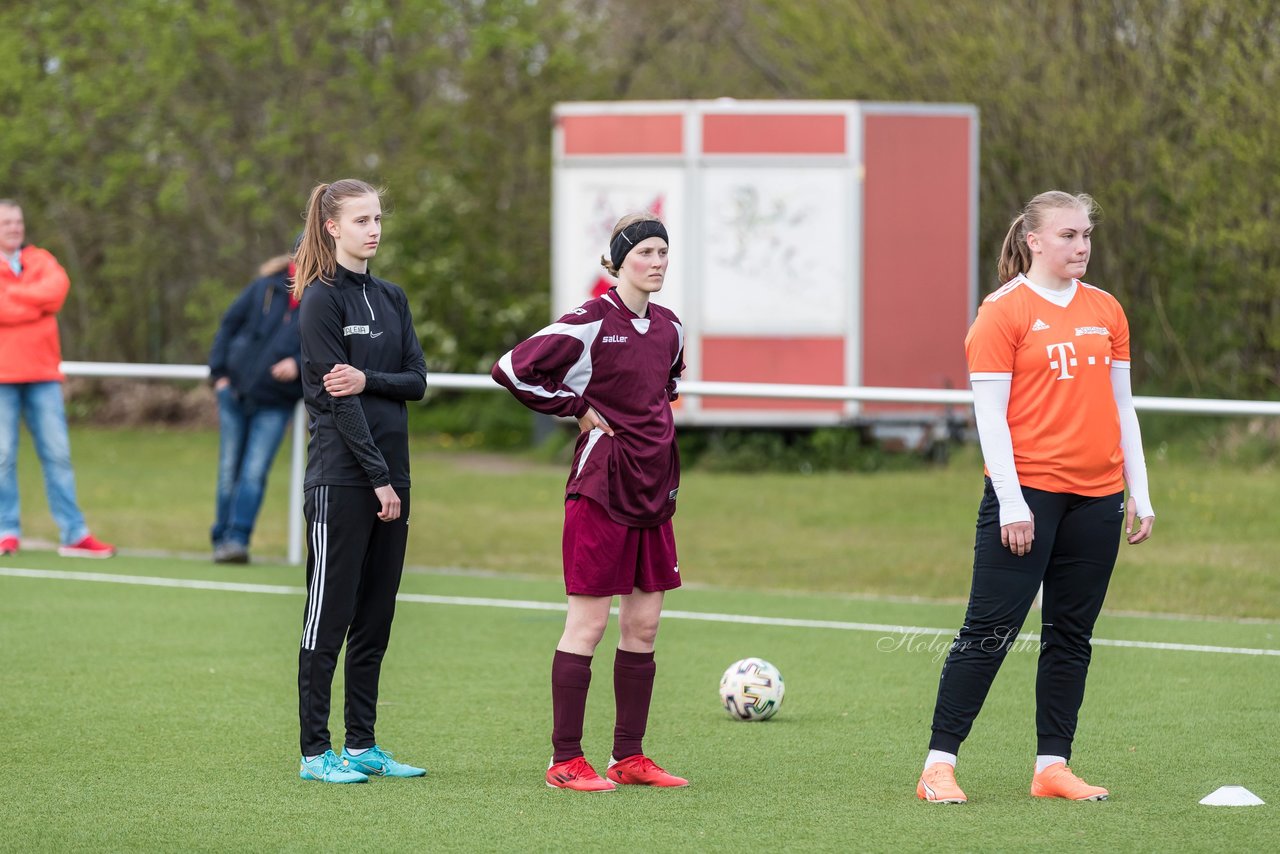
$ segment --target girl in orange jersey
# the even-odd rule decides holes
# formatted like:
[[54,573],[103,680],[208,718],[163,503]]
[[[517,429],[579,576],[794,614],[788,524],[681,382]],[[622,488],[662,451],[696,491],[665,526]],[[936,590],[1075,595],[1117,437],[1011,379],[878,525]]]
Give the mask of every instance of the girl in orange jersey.
[[1089,261],[1095,208],[1092,197],[1053,191],[1037,195],[1012,223],[1001,251],[998,274],[1005,284],[985,299],[965,341],[978,430],[986,468],[985,491],[978,512],[973,579],[966,617],[942,668],[926,765],[917,788],[918,797],[930,802],[963,803],[967,799],[954,778],[956,755],[986,697],[989,688],[1043,583],[1042,627],[1036,691],[1037,758],[1031,784],[1032,796],[1106,800],[1107,789],[1086,784],[1067,768],[1091,655],[1090,640],[1117,556],[1122,522],[1130,545],[1150,538],[1154,521],[1130,379],[1129,325],[1115,297],[1081,281]]

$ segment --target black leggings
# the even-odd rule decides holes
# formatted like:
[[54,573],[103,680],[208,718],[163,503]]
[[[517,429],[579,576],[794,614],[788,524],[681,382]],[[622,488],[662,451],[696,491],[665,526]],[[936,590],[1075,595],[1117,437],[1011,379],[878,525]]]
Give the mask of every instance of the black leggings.
[[1001,544],[998,501],[988,478],[977,521],[973,579],[966,617],[943,665],[933,720],[930,748],[955,753],[968,735],[1007,652],[1015,640],[1043,581],[1042,626],[1036,686],[1037,753],[1070,757],[1091,655],[1091,637],[1117,556],[1124,513],[1124,492],[1099,498],[1022,488],[1035,520],[1035,537],[1031,551],[1019,558]]

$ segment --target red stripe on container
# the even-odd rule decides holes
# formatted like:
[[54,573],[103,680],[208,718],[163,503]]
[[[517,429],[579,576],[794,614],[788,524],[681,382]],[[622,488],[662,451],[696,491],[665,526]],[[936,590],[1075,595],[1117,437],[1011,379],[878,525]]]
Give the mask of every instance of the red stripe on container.
[[846,117],[842,115],[802,114],[748,115],[736,114],[712,114],[703,116],[703,151],[707,153],[748,154],[843,154],[846,149]]
[[[783,338],[706,336],[701,341],[702,379],[706,381],[832,385],[844,385],[844,340],[840,337],[805,337]],[[707,396],[702,399],[702,410],[730,410],[841,412],[844,405],[838,401],[825,401]]]
[[563,155],[648,154],[680,154],[683,149],[683,117],[678,114],[640,115],[627,114],[623,115],[563,116],[558,121],[563,134]]

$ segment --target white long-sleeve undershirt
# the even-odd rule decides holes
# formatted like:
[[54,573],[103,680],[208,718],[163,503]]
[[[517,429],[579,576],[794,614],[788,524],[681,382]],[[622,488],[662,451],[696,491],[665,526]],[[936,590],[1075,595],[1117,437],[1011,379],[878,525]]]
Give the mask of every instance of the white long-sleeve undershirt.
[[1155,515],[1150,499],[1144,451],[1142,446],[1141,433],[1132,394],[1129,364],[1113,362],[1110,373],[1114,397],[1120,419],[1121,445],[1124,462],[1124,475],[1129,494],[1135,501],[1137,519],[1144,519]]
[[1011,434],[1007,418],[1012,376],[1004,374],[995,375],[986,374],[982,379],[970,378],[974,394],[975,420],[985,464],[999,503],[1001,526],[1032,520],[1031,512],[1022,493],[1015,466]]
[[[1012,374],[984,374],[971,377],[975,408],[975,419],[985,464],[999,503],[1001,526],[1031,520],[1031,512],[1023,496],[1015,465],[1011,435],[1007,418]],[[1119,416],[1125,480],[1130,495],[1134,497],[1138,519],[1155,515],[1150,500],[1139,425],[1133,401],[1128,363],[1113,363],[1110,373],[1114,397]]]

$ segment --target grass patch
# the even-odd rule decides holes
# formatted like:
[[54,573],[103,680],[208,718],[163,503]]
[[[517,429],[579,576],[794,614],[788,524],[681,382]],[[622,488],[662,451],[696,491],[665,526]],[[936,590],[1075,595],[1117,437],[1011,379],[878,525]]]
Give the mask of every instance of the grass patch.
[[[981,491],[981,463],[974,448],[962,448],[943,466],[894,471],[798,474],[717,472],[694,469],[685,473],[675,524],[685,582],[724,587],[963,600],[969,588],[974,520]],[[1151,454],[1150,477],[1158,518],[1154,540],[1137,547],[1123,546],[1107,603],[1108,610],[1280,619],[1280,575],[1274,571],[1275,531],[1272,508],[1280,504],[1280,482],[1268,468],[1247,468]],[[408,561],[417,566],[467,568],[558,579],[562,494],[568,466],[523,455],[483,454],[415,438],[413,446],[413,510]],[[88,522],[97,534],[127,548],[205,552],[213,508],[217,439],[214,431],[75,429],[71,432],[79,489]],[[287,549],[288,443],[274,468],[253,548],[256,557],[280,559]],[[44,501],[39,466],[25,437],[19,466],[26,537],[56,540]]]

